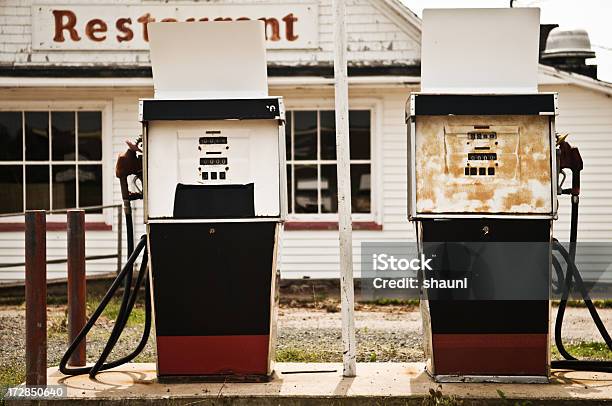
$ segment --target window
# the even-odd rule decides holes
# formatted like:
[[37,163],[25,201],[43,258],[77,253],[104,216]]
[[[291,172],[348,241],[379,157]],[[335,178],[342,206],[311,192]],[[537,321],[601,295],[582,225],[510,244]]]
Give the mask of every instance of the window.
[[[295,110],[287,112],[286,131],[286,145],[289,212],[298,215],[338,213],[335,124],[335,112],[330,110]],[[351,110],[349,114],[350,136],[350,157],[352,208],[353,213],[371,213],[371,112],[367,110]]]
[[0,111],[0,187],[2,191],[0,202],[0,213],[14,213],[32,209],[42,209],[49,210],[102,205],[102,111]]

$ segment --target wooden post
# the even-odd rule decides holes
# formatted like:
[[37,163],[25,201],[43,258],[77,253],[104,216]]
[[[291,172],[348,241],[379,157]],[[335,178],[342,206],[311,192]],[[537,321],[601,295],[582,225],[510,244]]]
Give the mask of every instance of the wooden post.
[[[69,345],[74,341],[86,322],[86,284],[85,261],[85,214],[83,210],[69,210],[67,217],[67,234],[68,244],[67,248],[68,302],[68,331],[69,335],[68,339]],[[76,349],[69,360],[69,365],[74,366],[85,366],[86,362],[86,343],[84,339]]]
[[47,385],[47,320],[46,309],[47,305],[46,292],[46,215],[44,210],[26,211],[25,218],[25,288],[26,310],[26,385]]
[[356,375],[356,345],[354,321],[354,287],[353,283],[351,201],[350,160],[348,90],[347,65],[346,30],[345,18],[346,12],[345,0],[332,0],[332,12],[334,23],[334,46],[335,109],[337,163],[339,234],[340,262],[341,310],[342,322],[343,364],[343,376],[352,377]]

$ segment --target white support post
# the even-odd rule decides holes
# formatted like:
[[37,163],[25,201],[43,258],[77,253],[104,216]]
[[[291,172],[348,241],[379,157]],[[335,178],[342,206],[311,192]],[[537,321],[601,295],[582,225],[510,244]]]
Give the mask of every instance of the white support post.
[[334,45],[335,109],[337,164],[339,235],[341,305],[343,356],[343,377],[354,377],[356,373],[356,347],[354,313],[354,297],[352,243],[351,196],[349,134],[349,118],[348,95],[346,31],[345,16],[346,12],[345,0],[332,0],[332,5],[334,21]]

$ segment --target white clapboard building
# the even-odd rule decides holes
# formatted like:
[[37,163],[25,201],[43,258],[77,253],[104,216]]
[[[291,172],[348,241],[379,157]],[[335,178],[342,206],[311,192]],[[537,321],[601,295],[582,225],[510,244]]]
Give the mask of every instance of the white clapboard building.
[[[56,209],[121,203],[120,188],[113,171],[116,157],[125,149],[124,140],[137,138],[141,130],[138,120],[138,99],[153,96],[147,37],[148,21],[194,21],[261,19],[266,23],[270,94],[284,96],[287,110],[287,144],[290,214],[284,231],[280,267],[284,278],[326,278],[338,276],[337,208],[333,105],[333,26],[331,1],[229,1],[93,0],[4,0],[0,2],[0,213],[13,213],[35,208]],[[405,241],[414,239],[413,226],[407,222],[407,148],[404,115],[408,93],[420,89],[420,19],[397,0],[349,0],[347,5],[350,90],[351,177],[356,273],[359,277],[360,244],[365,241]],[[540,65],[540,90],[559,92],[558,132],[570,132],[569,141],[579,147],[584,159],[579,237],[587,240],[612,241],[612,85],[582,74]],[[118,211],[112,208],[86,214],[87,255],[111,255],[117,252]],[[24,216],[0,217],[0,264],[24,261]],[[48,215],[47,255],[49,259],[66,257],[66,233],[65,214]],[[568,199],[563,197],[556,229],[559,238],[565,238],[569,227]],[[115,258],[87,262],[88,275],[115,271]],[[23,267],[0,268],[2,282],[24,279]],[[49,279],[65,277],[65,264],[49,265]],[[137,206],[136,234],[143,233],[141,206]]]

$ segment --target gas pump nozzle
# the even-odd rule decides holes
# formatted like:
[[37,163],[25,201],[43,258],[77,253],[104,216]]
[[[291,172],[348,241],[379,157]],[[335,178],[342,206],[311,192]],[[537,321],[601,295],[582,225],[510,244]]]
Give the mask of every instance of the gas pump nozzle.
[[578,148],[570,145],[566,140],[568,133],[557,137],[557,141],[559,162],[559,168],[562,172],[563,169],[570,169],[572,173],[572,183],[571,188],[561,189],[561,194],[571,194],[572,196],[576,196],[580,194],[580,172],[583,168],[583,162],[580,154]]
[[138,145],[141,141],[140,137],[136,142],[125,140],[129,148],[117,158],[115,173],[120,182],[124,213],[126,218],[128,238],[127,240],[128,246],[128,255],[131,255],[134,249],[133,238],[133,228],[131,202],[133,200],[138,200],[143,198],[142,192],[130,192],[128,185],[128,177],[133,175],[141,179],[142,177],[142,156],[137,154],[143,152]]
[[124,203],[134,200],[142,199],[142,192],[130,192],[128,185],[128,177],[132,175],[139,177],[142,175],[142,156],[138,156],[138,152],[142,152],[138,145],[138,141],[135,143],[126,139],[126,142],[128,148],[124,153],[119,155],[117,159],[115,170],[116,177],[119,179],[121,187],[121,192]]

